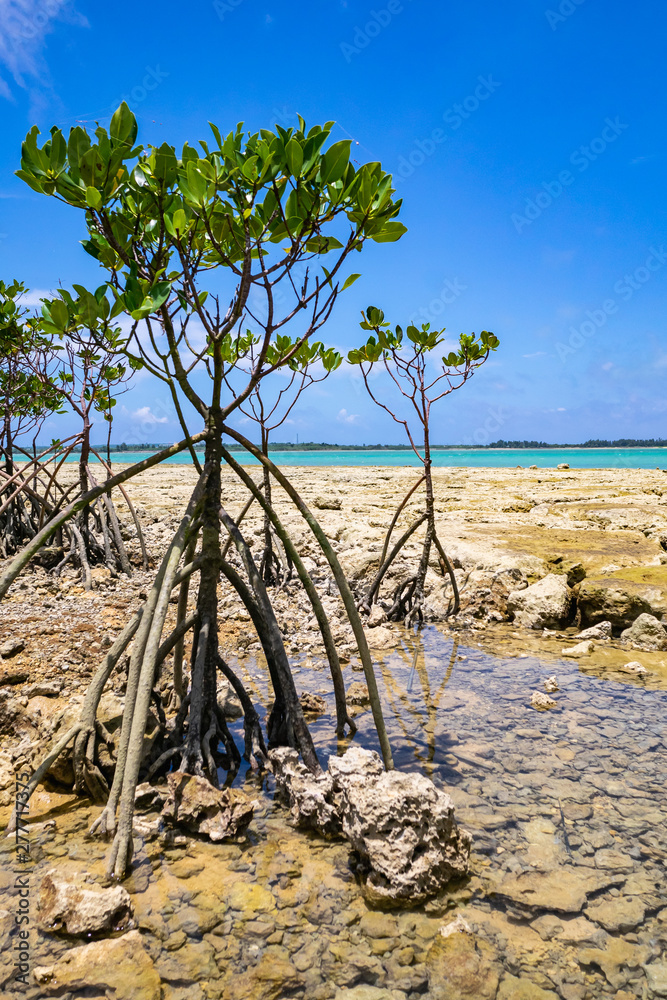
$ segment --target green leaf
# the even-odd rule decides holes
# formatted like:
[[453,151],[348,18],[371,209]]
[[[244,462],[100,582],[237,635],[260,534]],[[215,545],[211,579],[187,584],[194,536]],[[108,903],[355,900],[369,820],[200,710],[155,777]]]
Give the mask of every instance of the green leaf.
[[86,192],[86,203],[90,208],[95,209],[99,208],[102,203],[102,194],[95,188],[87,185]]
[[109,129],[109,135],[116,145],[121,144],[132,147],[137,137],[138,128],[136,119],[125,101],[123,101],[112,117]]
[[303,150],[299,140],[293,137],[286,145],[285,152],[287,163],[291,173],[295,178],[300,176],[303,163]]
[[395,221],[388,221],[380,232],[370,237],[373,241],[379,243],[394,242],[401,238],[408,229],[402,223]]
[[351,140],[341,140],[330,147],[323,156],[321,172],[323,182],[330,184],[340,179],[343,175],[348,164],[350,154]]
[[349,287],[361,276],[359,273],[355,273],[348,276],[341,288],[341,292],[345,290]]

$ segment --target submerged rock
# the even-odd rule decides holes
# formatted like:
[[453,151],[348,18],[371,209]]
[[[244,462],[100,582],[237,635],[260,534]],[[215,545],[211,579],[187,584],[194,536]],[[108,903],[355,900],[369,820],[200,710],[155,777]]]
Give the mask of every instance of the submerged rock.
[[586,640],[576,644],[575,646],[564,648],[561,651],[562,655],[573,658],[577,658],[590,655],[595,647],[591,640]]
[[631,661],[622,666],[621,669],[624,672],[639,675],[645,674],[649,671],[638,661]]
[[545,711],[557,707],[557,702],[544,692],[534,691],[531,697],[530,703],[533,708],[539,711]]
[[326,710],[326,702],[324,698],[316,694],[308,692],[303,692],[299,698],[300,703],[304,713],[311,714],[323,714]]
[[247,795],[238,789],[216,789],[205,778],[179,773],[167,774],[168,795],[161,814],[168,825],[181,827],[192,832],[204,835],[212,841],[218,841],[235,836],[244,831],[252,819],[254,807]]
[[385,772],[377,753],[352,746],[342,757],[329,757],[329,772],[314,777],[299,761],[296,751],[281,747],[270,754],[278,787],[288,800],[293,818],[298,825],[312,828],[323,834],[343,834],[359,854],[365,895],[373,903],[386,906],[423,901],[436,894],[452,879],[467,874],[471,835],[456,825],[451,799],[427,778],[417,773]]
[[35,980],[42,986],[42,996],[53,995],[62,996],[64,991],[85,991],[85,995],[103,995],[118,1000],[161,1000],[162,992],[161,979],[144,947],[139,930],[133,930],[119,937],[86,944],[70,949],[51,966],[34,967]]
[[507,606],[508,610],[514,617],[516,624],[526,628],[563,627],[569,619],[573,598],[572,592],[564,575],[551,573],[523,590],[514,590],[508,595]]
[[38,924],[44,931],[62,931],[74,936],[84,936],[104,931],[115,931],[128,928],[133,912],[130,896],[124,888],[118,885],[107,888],[84,883],[83,877],[68,881],[59,875],[55,869],[46,873],[41,883],[38,904]]
[[616,876],[586,869],[570,867],[547,872],[537,871],[527,871],[514,876],[507,876],[495,890],[500,895],[529,910],[547,910],[565,913],[579,913],[583,908],[589,895],[624,881],[623,877]]
[[459,916],[456,920],[442,928],[427,953],[426,962],[429,979],[430,997],[434,1000],[496,1000],[501,969],[494,950],[488,942],[474,935],[464,920]]
[[630,627],[621,633],[621,640],[636,649],[661,651],[667,649],[667,632],[661,621],[651,614],[642,613],[638,616]]

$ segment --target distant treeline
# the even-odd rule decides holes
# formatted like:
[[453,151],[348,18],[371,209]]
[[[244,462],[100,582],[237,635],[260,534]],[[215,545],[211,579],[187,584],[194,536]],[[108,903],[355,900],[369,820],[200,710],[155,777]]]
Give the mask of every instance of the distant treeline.
[[615,448],[638,447],[646,448],[667,447],[667,439],[619,439],[613,440],[592,439],[580,444],[553,444],[537,441],[511,441],[499,440],[483,447],[493,449],[552,449],[575,448]]
[[[552,444],[541,441],[509,441],[501,440],[485,445],[434,445],[431,450],[530,449],[605,448],[622,448],[635,447],[648,448],[667,447],[667,439],[618,439],[614,440],[592,439],[580,444]],[[284,452],[353,451],[412,451],[411,446],[402,444],[382,444],[342,445],[323,442],[303,442],[298,444],[287,442],[270,443],[269,450]],[[171,446],[165,443],[153,443],[131,444],[122,443],[110,447],[110,453],[155,452]],[[228,450],[237,452],[246,450],[238,443],[226,443]],[[106,445],[92,446],[99,453],[106,453]],[[198,442],[195,447],[197,451],[203,451],[205,446],[203,442]],[[38,450],[46,450],[47,445],[38,446]],[[74,448],[75,453],[81,448]]]

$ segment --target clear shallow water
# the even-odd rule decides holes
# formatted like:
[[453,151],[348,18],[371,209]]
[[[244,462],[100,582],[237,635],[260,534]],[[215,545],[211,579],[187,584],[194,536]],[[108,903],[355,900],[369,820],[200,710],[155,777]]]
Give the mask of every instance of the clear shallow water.
[[[127,882],[144,947],[158,972],[165,1000],[274,1000],[278,997],[329,1000],[364,984],[379,987],[372,999],[413,1000],[457,995],[428,988],[429,950],[440,926],[460,914],[492,952],[494,971],[502,981],[497,1000],[630,1000],[665,995],[646,988],[664,977],[667,918],[667,692],[581,673],[571,661],[541,662],[537,657],[494,656],[427,626],[418,637],[404,632],[401,648],[375,657],[378,680],[397,767],[425,772],[453,797],[458,821],[474,834],[470,881],[435,906],[383,915],[367,910],[349,866],[347,845],[290,829],[284,810],[273,801],[271,780],[244,773],[237,779],[256,800],[255,818],[246,841],[236,845],[190,841],[186,849],[166,850],[156,841],[138,841],[134,872]],[[84,831],[98,808],[83,802],[60,812],[55,823],[32,834],[35,890],[46,868],[72,866],[100,877],[108,845],[84,839]],[[324,695],[329,711],[310,726],[322,759],[347,747],[335,737],[328,668],[320,658],[292,657],[297,689]],[[261,657],[229,658],[261,706],[269,701],[267,672]],[[105,983],[120,989],[119,968],[102,963],[84,968],[85,983],[70,996],[105,995]],[[75,943],[39,931],[33,939],[34,961],[43,966],[62,959]],[[530,694],[551,674],[558,676],[557,710],[539,714],[529,707]],[[47,988],[9,989],[9,995],[37,1000],[67,990],[57,979]],[[370,711],[359,712],[357,743],[377,749]],[[130,1000],[147,974],[137,967],[118,996]],[[345,668],[346,684],[363,678],[354,659]],[[231,728],[242,746],[238,723]]]
[[[455,449],[433,452],[433,464],[437,467],[487,467],[508,468],[536,466],[540,468],[554,468],[561,463],[567,463],[572,468],[625,468],[644,469],[667,468],[667,448],[636,448],[610,449],[478,449]],[[416,466],[419,462],[413,452],[398,450],[284,452],[272,451],[269,455],[278,466]],[[112,462],[132,464],[148,457],[152,453],[140,452],[112,453]],[[191,459],[186,451],[167,460],[174,464],[191,464]],[[242,464],[258,464],[253,457],[242,452],[235,452],[234,457]],[[78,461],[77,456],[71,455],[68,461]]]

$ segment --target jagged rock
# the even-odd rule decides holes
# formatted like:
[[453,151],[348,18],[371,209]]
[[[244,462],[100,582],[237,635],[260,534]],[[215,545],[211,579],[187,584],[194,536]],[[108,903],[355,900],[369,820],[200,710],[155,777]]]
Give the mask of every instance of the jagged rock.
[[579,587],[578,606],[581,612],[583,622],[587,625],[594,625],[603,621],[610,621],[613,627],[628,628],[641,613],[651,613],[653,609],[648,601],[638,593],[623,589],[610,583],[605,585],[600,582],[585,580]]
[[7,665],[0,669],[0,687],[7,685],[11,686],[23,683],[28,680],[29,676],[28,670],[22,667]]
[[562,470],[560,471],[569,470],[570,467],[568,463],[559,463],[557,466],[557,470]]
[[11,639],[0,645],[0,657],[4,659],[9,659],[24,650],[25,644],[23,640],[17,639]]
[[557,702],[546,694],[542,692],[535,691],[531,696],[530,704],[535,709],[539,711],[545,711],[557,707]]
[[429,981],[429,996],[434,1000],[495,1000],[498,990],[499,976],[501,969],[495,952],[488,942],[474,935],[465,921],[459,917],[454,921],[440,930],[426,956]]
[[170,826],[177,826],[207,836],[212,842],[235,836],[244,831],[252,819],[254,806],[246,794],[238,789],[217,789],[203,778],[180,773],[171,773],[167,775],[168,794],[162,812],[163,819]]
[[658,962],[645,966],[646,977],[649,989],[649,996],[656,998],[667,997],[667,962]]
[[580,640],[595,640],[606,641],[611,639],[612,633],[612,625],[610,621],[600,621],[600,622],[578,633],[575,637]]
[[38,904],[38,924],[43,930],[66,933],[75,936],[83,936],[104,931],[115,931],[127,928],[133,913],[130,896],[124,888],[118,885],[107,888],[85,883],[82,877],[68,881],[53,869],[46,873],[41,883]]
[[303,692],[299,698],[300,703],[304,713],[313,714],[323,714],[326,710],[326,700],[319,695],[308,692]]
[[351,684],[347,690],[346,695],[347,700],[350,705],[365,705],[369,704],[369,695],[367,686],[362,682],[356,681]]
[[93,992],[118,1000],[161,1000],[162,990],[160,977],[144,947],[139,930],[133,930],[119,937],[98,941],[70,949],[51,966],[34,967],[35,980],[42,986],[42,995],[62,995],[64,991]]
[[497,1000],[559,1000],[559,995],[555,992],[543,989],[529,979],[523,978],[518,978],[508,975],[501,984],[497,996]]
[[508,612],[513,615],[516,624],[527,628],[562,627],[568,623],[573,597],[564,575],[552,573],[523,590],[515,590],[510,593],[507,600]]
[[375,649],[389,649],[398,645],[399,641],[395,633],[390,629],[381,625],[373,628],[365,633],[369,646]]
[[559,691],[559,687],[557,678],[555,676],[551,676],[545,680],[544,685],[545,692],[548,694],[554,693]]
[[270,754],[278,787],[288,800],[296,823],[329,834],[342,833],[361,857],[365,896],[374,904],[389,906],[424,900],[435,894],[453,878],[467,873],[471,835],[457,827],[450,798],[425,777],[415,773],[385,772],[378,754],[352,746],[342,757],[330,757],[328,773],[313,777],[299,761],[296,751],[281,747]]
[[590,655],[594,648],[594,643],[590,640],[584,640],[571,647],[566,647],[561,650],[562,655],[573,658],[577,658]]
[[374,604],[366,621],[366,626],[369,628],[374,628],[381,625],[387,621],[387,613],[381,606]]
[[621,640],[636,649],[649,650],[665,650],[667,646],[667,632],[663,624],[653,615],[643,613],[638,616],[630,627],[621,633]]

